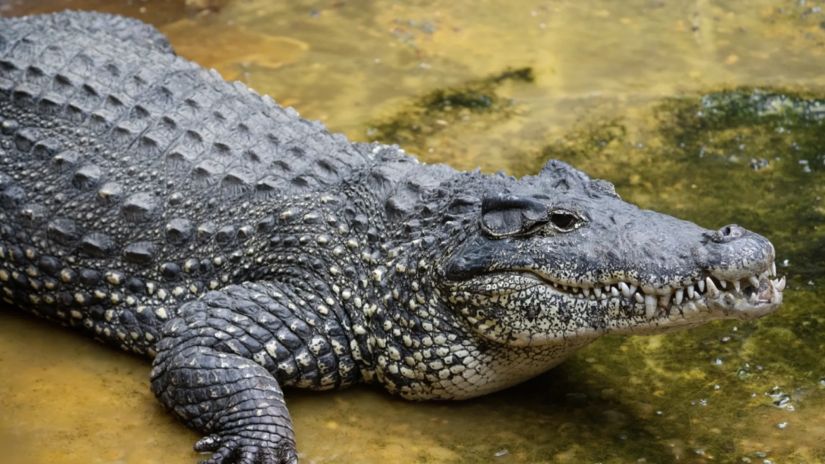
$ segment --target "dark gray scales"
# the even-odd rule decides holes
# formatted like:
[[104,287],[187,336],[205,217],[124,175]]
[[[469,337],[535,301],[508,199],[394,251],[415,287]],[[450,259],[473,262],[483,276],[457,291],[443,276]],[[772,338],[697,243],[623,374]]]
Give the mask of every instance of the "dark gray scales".
[[295,463],[298,455],[281,387],[329,390],[363,382],[378,382],[390,392],[411,399],[465,399],[501,389],[543,373],[603,333],[650,333],[722,318],[749,318],[771,313],[781,302],[784,280],[774,280],[774,249],[765,238],[734,225],[713,231],[622,202],[608,182],[593,180],[564,163],[551,160],[539,175],[521,178],[456,171],[446,166],[421,164],[394,145],[354,143],[248,89],[176,56],[166,39],[152,27],[133,19],[95,13],[69,12],[19,18],[0,18],[0,298],[5,304],[80,330],[108,344],[152,358],[152,390],[170,411],[205,436],[195,448],[212,454],[208,463]]

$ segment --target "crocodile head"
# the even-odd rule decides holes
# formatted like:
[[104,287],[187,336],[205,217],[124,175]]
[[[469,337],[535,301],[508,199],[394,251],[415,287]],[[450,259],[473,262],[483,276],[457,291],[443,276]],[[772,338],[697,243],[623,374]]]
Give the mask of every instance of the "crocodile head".
[[452,307],[464,316],[474,330],[489,340],[520,346],[533,346],[578,338],[592,338],[607,332],[648,333],[696,325],[715,319],[731,318],[748,319],[771,313],[781,304],[785,280],[775,279],[774,248],[766,238],[733,224],[712,231],[674,217],[642,209],[620,199],[611,183],[592,179],[564,163],[551,160],[538,175],[515,180],[499,178],[500,182],[489,182],[474,209],[468,238],[439,262],[444,282],[441,290]]

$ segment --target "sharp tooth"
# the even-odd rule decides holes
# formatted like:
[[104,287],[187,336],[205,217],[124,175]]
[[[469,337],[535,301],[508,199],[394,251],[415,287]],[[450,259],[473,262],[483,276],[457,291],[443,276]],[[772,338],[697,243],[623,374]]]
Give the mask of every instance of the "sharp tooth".
[[705,280],[705,284],[711,296],[714,297],[718,296],[719,292],[718,288],[716,286],[709,276]]
[[687,292],[689,300],[690,299],[694,299],[695,295],[695,291],[693,285],[689,285],[687,288]]
[[752,292],[748,298],[749,303],[756,303],[757,299],[757,294],[756,292]]
[[628,285],[621,281],[618,285],[621,292],[624,297],[629,298],[632,294]]
[[630,285],[629,286],[629,290],[631,294],[636,292],[637,288],[637,286],[632,284]]
[[589,297],[590,293],[590,289],[586,287],[583,287],[582,289],[582,293],[583,293],[585,297]]
[[652,319],[655,314],[657,305],[656,298],[651,295],[647,295],[644,297],[645,309],[645,314],[648,319]]
[[727,285],[727,282],[725,280],[721,279],[720,278],[719,282],[722,289],[726,289]]
[[602,292],[602,290],[598,287],[594,287],[593,289],[594,295],[595,293],[596,298],[601,298]]
[[674,300],[677,305],[681,305],[682,301],[683,301],[684,293],[683,289],[677,289],[675,293],[675,298]]
[[645,300],[641,293],[635,293],[635,300],[639,303],[643,303]]
[[734,281],[732,281],[734,288],[736,292],[740,292],[741,291],[741,287],[739,279]]
[[784,291],[786,284],[786,280],[784,276],[782,278],[776,281],[774,281],[774,288],[780,292]]
[[697,287],[700,293],[704,293],[705,289],[705,281],[703,280],[701,280],[697,282]]
[[611,286],[610,288],[610,292],[613,297],[618,297],[620,293],[616,286]]
[[785,286],[785,279],[784,276],[781,280],[777,281],[771,296],[771,303],[779,303],[781,300]]
[[750,283],[754,288],[754,289],[758,289],[760,285],[758,277],[752,276],[748,278]]

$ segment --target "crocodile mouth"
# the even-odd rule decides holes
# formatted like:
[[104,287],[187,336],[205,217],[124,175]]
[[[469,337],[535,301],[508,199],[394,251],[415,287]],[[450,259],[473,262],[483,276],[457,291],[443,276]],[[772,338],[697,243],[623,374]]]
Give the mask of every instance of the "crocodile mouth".
[[634,307],[649,320],[668,318],[678,315],[685,317],[690,313],[705,310],[720,310],[732,316],[744,319],[759,317],[773,311],[781,302],[786,282],[785,277],[777,278],[774,263],[767,270],[739,279],[721,278],[709,272],[687,284],[662,287],[650,287],[639,282],[625,281],[616,281],[589,285],[585,283],[560,283],[551,276],[534,269],[527,271],[558,293],[566,294],[578,299],[584,299],[596,302],[614,299],[623,300]]

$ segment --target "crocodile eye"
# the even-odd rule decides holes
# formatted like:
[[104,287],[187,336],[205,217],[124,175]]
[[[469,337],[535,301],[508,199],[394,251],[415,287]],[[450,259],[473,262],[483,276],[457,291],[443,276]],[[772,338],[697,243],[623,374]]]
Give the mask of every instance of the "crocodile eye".
[[579,227],[583,224],[583,220],[573,213],[563,210],[554,210],[549,217],[549,222],[558,230],[562,232],[569,232]]

